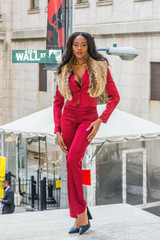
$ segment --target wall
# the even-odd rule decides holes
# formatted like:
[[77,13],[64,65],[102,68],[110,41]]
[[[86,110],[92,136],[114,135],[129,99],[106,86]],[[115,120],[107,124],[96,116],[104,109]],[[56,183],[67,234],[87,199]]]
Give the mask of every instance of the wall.
[[[160,124],[160,115],[157,113],[160,112],[160,101],[150,101],[150,62],[160,62],[160,55],[158,54],[160,49],[159,43],[160,39],[159,24],[160,26],[160,9],[159,0],[140,1],[128,0],[123,0],[104,1],[101,5],[95,0],[90,0],[88,5],[83,4],[79,4],[74,0],[74,7],[75,7],[73,16],[74,22],[73,27],[73,31],[85,31],[91,33],[95,38],[97,47],[103,47],[112,46],[113,43],[117,43],[118,46],[127,46],[134,47],[139,50],[139,56],[132,61],[123,61],[118,57],[105,55],[109,60],[113,77],[118,88],[121,98],[118,108],[141,117],[155,122]],[[104,4],[108,2],[112,4]]]
[[10,122],[24,116],[52,105],[53,99],[53,72],[47,70],[47,92],[39,91],[39,65],[34,63],[32,64],[20,64],[12,63],[12,50],[17,49],[46,49],[47,4],[48,0],[39,0],[39,10],[30,10],[30,1],[25,1],[17,0],[15,1],[7,0],[0,3],[0,9],[2,13],[2,23],[0,20],[0,26],[3,32],[0,31],[0,51],[0,69],[2,77],[0,81],[1,86],[0,99],[1,103],[0,116],[0,125]]
[[[105,0],[100,2],[97,0],[89,0],[89,4],[76,4],[78,0],[73,0],[74,7],[73,12],[73,31],[86,31],[94,35],[97,47],[106,47],[116,43],[120,46],[131,46],[137,48],[140,54],[136,59],[130,62],[126,61],[122,61],[119,57],[111,56],[106,56],[109,60],[112,74],[120,93],[121,99],[118,107],[120,109],[160,124],[160,101],[150,101],[150,61],[160,62],[159,46],[160,38],[159,26],[160,24],[160,9],[159,0],[138,1],[132,0]],[[38,64],[12,64],[11,59],[11,55],[12,49],[45,49],[46,39],[47,9],[47,0],[40,0],[39,10],[30,10],[30,1],[13,0],[7,0],[0,3],[0,94],[0,101],[1,105],[0,112],[0,124],[4,124],[11,121],[51,105],[53,97],[53,73],[48,71],[47,75],[48,81],[48,92],[38,92],[39,76],[39,69]]]

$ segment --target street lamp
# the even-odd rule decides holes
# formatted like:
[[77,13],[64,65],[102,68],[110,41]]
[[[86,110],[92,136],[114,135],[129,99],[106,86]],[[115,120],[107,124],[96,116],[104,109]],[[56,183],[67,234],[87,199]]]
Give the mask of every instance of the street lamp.
[[113,44],[113,47],[102,48],[98,48],[97,51],[104,51],[107,53],[105,54],[119,56],[122,60],[126,60],[130,61],[137,57],[139,55],[139,51],[137,49],[130,47],[117,47],[117,44]]
[[[117,47],[117,44],[113,44],[113,47],[101,48],[95,49],[98,51],[103,51],[107,53],[105,54],[118,56],[123,60],[125,60],[130,61],[137,57],[139,55],[139,51],[136,49],[132,47]],[[58,63],[51,63],[53,64],[48,64],[46,68],[44,69],[48,70],[52,70],[55,71],[58,65]]]

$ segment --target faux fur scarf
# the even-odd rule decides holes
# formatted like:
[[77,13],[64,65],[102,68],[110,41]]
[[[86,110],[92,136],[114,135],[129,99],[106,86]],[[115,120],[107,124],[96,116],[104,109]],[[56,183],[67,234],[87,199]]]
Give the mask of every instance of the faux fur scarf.
[[[107,68],[108,66],[106,61],[99,61],[95,60],[88,55],[86,58],[87,65],[89,77],[89,85],[88,92],[91,98],[92,97],[97,97],[101,95],[104,92],[106,83],[107,75]],[[70,61],[61,68],[61,73],[57,75],[58,90],[63,97],[70,101],[72,100],[72,94],[69,85],[69,81],[74,61],[74,57],[72,57]]]

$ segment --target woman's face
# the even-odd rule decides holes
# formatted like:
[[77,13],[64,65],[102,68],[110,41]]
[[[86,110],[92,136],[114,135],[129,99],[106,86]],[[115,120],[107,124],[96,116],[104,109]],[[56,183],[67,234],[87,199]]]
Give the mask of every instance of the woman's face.
[[77,59],[81,59],[84,58],[84,57],[87,53],[88,48],[87,39],[83,36],[79,35],[75,37],[73,41],[72,50],[73,48],[73,53]]

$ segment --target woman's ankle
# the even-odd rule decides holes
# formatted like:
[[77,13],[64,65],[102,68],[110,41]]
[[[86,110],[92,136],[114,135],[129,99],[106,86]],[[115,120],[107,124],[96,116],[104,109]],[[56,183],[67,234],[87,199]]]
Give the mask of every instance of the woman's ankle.
[[78,219],[76,219],[74,224],[74,228],[79,228],[79,226]]
[[87,209],[87,207],[84,212],[80,214],[76,215],[78,216],[78,221],[80,226],[87,225],[88,223]]

